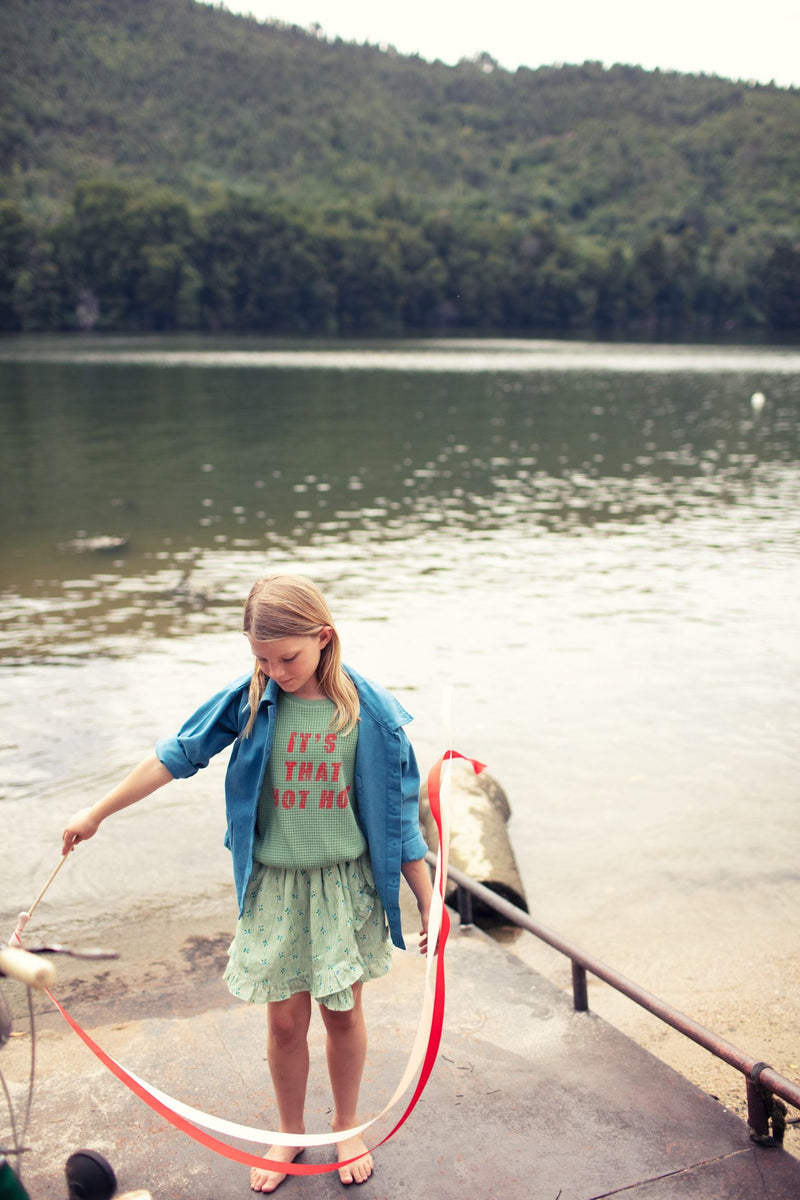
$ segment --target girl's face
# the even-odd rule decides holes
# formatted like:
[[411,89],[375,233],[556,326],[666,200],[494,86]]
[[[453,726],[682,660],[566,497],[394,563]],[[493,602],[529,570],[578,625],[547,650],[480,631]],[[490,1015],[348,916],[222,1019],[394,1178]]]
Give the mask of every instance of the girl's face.
[[282,690],[303,699],[325,699],[318,680],[317,673],[322,649],[331,640],[332,630],[326,626],[315,635],[290,637],[267,641],[256,641],[250,634],[246,634],[253,653],[263,672],[277,683]]

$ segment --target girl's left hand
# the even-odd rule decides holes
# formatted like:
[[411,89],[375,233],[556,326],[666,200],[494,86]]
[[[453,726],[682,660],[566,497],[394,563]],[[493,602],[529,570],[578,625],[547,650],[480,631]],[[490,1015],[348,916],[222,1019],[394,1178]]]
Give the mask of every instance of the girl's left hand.
[[[421,912],[422,924],[422,928],[420,932],[420,937],[419,950],[422,955],[426,955],[428,948],[428,934],[429,914]],[[438,953],[438,943],[434,950],[434,954]]]
[[424,859],[407,861],[402,864],[402,872],[415,897],[422,924],[420,935],[420,954],[427,954],[429,914],[433,895],[433,889],[430,871]]

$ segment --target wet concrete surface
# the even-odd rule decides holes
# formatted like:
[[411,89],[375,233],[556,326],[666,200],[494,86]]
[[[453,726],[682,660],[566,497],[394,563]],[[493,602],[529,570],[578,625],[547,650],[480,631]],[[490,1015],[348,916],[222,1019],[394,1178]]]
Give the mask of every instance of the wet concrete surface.
[[[593,1200],[613,1196],[650,1200],[799,1200],[800,1162],[781,1149],[758,1147],[739,1118],[594,1015],[573,1013],[571,998],[481,932],[455,929],[447,946],[447,1020],[434,1072],[420,1102],[401,1129],[375,1152],[375,1171],[369,1182],[348,1189],[363,1200],[473,1200]],[[263,1011],[232,999],[219,979],[230,935],[218,929],[195,933],[178,926],[158,941],[159,951],[107,964],[59,964],[58,997],[107,1052],[128,1068],[184,1102],[231,1120],[272,1128],[276,1119],[266,1062]],[[247,1168],[221,1157],[171,1127],[126,1088],[96,1059],[43,997],[37,999],[37,1082],[23,1178],[33,1200],[66,1198],[64,1164],[71,1153],[86,1146],[106,1156],[116,1171],[120,1191],[147,1187],[155,1200],[225,1200],[250,1195]],[[383,1109],[402,1075],[416,1028],[424,985],[425,960],[412,952],[396,954],[391,974],[364,990],[371,1047],[361,1095],[364,1117]],[[311,1029],[312,1064],[308,1100],[308,1132],[326,1132],[330,1108],[321,1022],[316,1014]],[[2,1052],[2,1066],[15,1100],[23,1100],[30,1038],[20,997],[14,999],[17,1035]],[[286,1179],[278,1194],[303,1200],[341,1196],[345,1190],[334,1172]],[[399,1104],[368,1130],[367,1141],[373,1147],[393,1128],[410,1097],[410,1088]],[[333,1157],[333,1146],[309,1149],[300,1161],[323,1164]]]

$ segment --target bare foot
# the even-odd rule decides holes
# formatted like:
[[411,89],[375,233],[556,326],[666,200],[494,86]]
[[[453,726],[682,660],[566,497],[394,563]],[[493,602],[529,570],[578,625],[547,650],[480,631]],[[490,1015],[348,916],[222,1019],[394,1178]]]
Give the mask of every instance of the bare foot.
[[[287,1177],[286,1173],[282,1173],[271,1168],[251,1168],[250,1187],[253,1191],[265,1193],[273,1192]],[[289,1163],[294,1161],[302,1152],[303,1147],[282,1146],[274,1145],[269,1148],[265,1157],[270,1160]]]
[[342,1184],[363,1183],[371,1176],[373,1169],[373,1159],[361,1135],[357,1135],[336,1144],[339,1161],[357,1160],[337,1169]]

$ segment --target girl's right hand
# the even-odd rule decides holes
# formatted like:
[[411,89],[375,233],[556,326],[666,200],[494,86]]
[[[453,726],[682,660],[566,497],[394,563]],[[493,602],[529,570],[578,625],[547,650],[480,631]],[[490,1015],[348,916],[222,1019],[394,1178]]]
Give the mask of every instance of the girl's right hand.
[[78,843],[90,839],[97,831],[101,822],[93,814],[93,809],[85,808],[75,813],[66,824],[63,834],[62,856],[73,850]]

